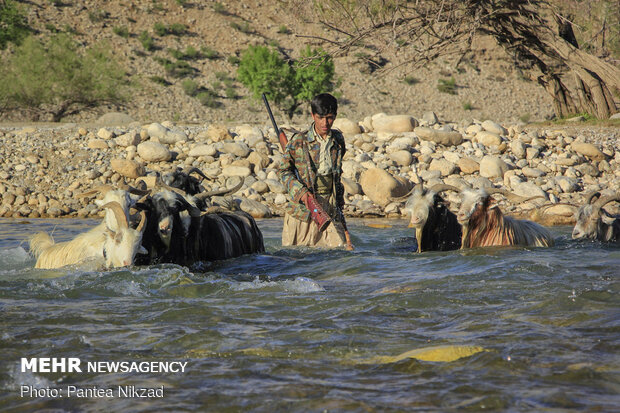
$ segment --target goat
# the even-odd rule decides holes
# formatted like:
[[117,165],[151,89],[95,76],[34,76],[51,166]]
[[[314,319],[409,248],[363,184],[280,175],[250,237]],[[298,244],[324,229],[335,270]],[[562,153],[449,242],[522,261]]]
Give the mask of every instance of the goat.
[[104,219],[101,224],[69,241],[57,243],[46,233],[37,233],[30,239],[30,250],[37,259],[35,268],[51,269],[84,262],[89,259],[103,259],[106,268],[127,266],[133,264],[136,253],[142,251],[140,247],[145,225],[145,214],[141,213],[141,220],[136,229],[130,228],[123,208],[118,202],[112,201],[102,206],[107,210],[111,211],[114,221],[113,226],[108,226],[108,220]]
[[540,225],[528,220],[519,220],[503,215],[498,206],[490,207],[491,195],[495,193],[502,193],[514,202],[523,202],[532,198],[521,197],[502,189],[494,188],[482,188],[477,190],[469,189],[461,191],[462,201],[457,216],[458,221],[463,227],[461,248],[469,248],[489,246],[509,246],[513,245],[546,247],[555,245],[550,231]]
[[[572,232],[572,239],[588,239],[609,242],[613,242],[620,243],[620,215],[616,214],[610,214],[602,208],[610,202],[620,202],[620,191],[612,196],[601,196],[600,192],[595,192],[586,197],[586,204],[580,207],[575,215],[576,223]],[[593,198],[598,198],[594,203]]]
[[443,191],[452,190],[459,192],[458,188],[448,185],[436,185],[428,190],[417,184],[410,193],[401,198],[392,198],[392,200],[402,199],[408,197],[404,209],[410,216],[409,227],[415,228],[415,235],[417,243],[416,252],[429,251],[446,251],[459,249],[461,245],[462,230],[455,214],[448,209],[443,198],[438,194]]
[[205,191],[201,184],[200,181],[190,174],[195,173],[206,179],[213,179],[213,178],[204,174],[200,169],[193,167],[189,167],[184,169],[179,168],[175,171],[163,175],[162,178],[163,183],[171,187],[180,189],[189,195],[195,195]]

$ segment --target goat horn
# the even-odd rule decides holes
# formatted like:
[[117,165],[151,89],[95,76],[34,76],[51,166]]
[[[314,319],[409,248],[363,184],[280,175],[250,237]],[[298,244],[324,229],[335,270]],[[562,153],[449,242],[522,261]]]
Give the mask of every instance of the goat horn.
[[109,191],[114,189],[114,187],[110,185],[100,185],[88,191],[76,195],[76,198],[83,198],[91,196],[98,193],[106,194]]
[[207,175],[204,173],[199,169],[195,167],[185,167],[187,168],[183,169],[183,173],[189,175],[193,173],[196,173],[205,179],[210,179],[212,180],[216,178],[216,177],[211,176]]
[[416,184],[408,193],[402,196],[398,197],[389,197],[387,198],[391,201],[402,201],[408,198],[418,187],[422,190],[423,190],[423,185],[421,184]]
[[499,193],[503,195],[510,201],[514,203],[521,203],[529,201],[533,199],[540,198],[545,198],[541,195],[530,197],[523,197],[506,190],[502,188],[486,188],[487,194],[492,194]]
[[136,229],[138,230],[136,231],[143,232],[144,230],[144,229],[146,222],[146,215],[145,211],[141,211],[140,214],[140,221]]
[[437,193],[450,190],[460,193],[460,189],[454,186],[446,184],[438,184],[431,187],[430,191]]
[[125,212],[122,207],[119,203],[115,201],[111,201],[102,206],[105,208],[110,209],[113,213],[119,226],[119,227],[126,228],[128,227],[127,216],[126,218]]
[[577,206],[573,204],[567,203],[552,203],[554,204],[549,204],[539,207],[539,209],[545,209],[550,208],[555,206],[564,205],[569,206],[575,208],[577,208]]
[[244,182],[243,180],[239,180],[241,181],[234,187],[230,189],[217,190],[213,191],[206,191],[196,195],[194,196],[198,199],[203,200],[208,197],[211,196],[230,194],[234,193],[240,189]]
[[597,191],[593,191],[593,192],[586,196],[586,204],[591,204],[593,200],[594,197],[596,197],[600,198],[601,193]]
[[137,195],[145,195],[151,192],[145,189],[141,189],[135,188],[127,184],[123,184],[125,185],[120,186],[120,189],[126,190],[128,192]]
[[602,196],[594,203],[594,207],[598,209],[602,208],[604,206],[608,203],[615,201],[616,201],[620,202],[620,192],[618,192],[613,195],[609,196]]

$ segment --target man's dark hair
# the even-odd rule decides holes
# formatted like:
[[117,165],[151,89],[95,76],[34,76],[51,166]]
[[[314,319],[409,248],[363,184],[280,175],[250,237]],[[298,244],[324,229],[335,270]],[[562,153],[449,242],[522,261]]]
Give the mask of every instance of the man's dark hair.
[[329,114],[337,115],[337,111],[338,107],[337,99],[329,93],[322,93],[315,96],[314,97],[311,102],[311,108],[312,114],[316,114],[320,116],[325,116]]

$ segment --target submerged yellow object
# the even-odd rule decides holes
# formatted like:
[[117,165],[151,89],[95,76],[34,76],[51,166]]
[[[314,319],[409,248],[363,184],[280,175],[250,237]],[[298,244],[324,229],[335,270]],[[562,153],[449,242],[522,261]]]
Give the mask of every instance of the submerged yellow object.
[[489,351],[479,346],[468,346],[446,345],[444,346],[439,346],[429,347],[411,350],[396,356],[378,356],[364,362],[370,364],[386,364],[398,362],[410,358],[416,359],[421,361],[438,362],[451,362],[462,358],[471,356],[480,352]]
[[383,229],[392,228],[392,225],[388,224],[370,223],[368,224],[366,224],[366,226],[372,228]]

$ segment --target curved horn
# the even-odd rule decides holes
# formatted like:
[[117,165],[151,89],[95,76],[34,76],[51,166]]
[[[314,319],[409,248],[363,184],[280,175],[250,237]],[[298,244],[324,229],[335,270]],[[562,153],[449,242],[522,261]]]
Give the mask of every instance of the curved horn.
[[541,195],[530,197],[523,197],[506,190],[502,188],[485,188],[488,194],[492,194],[499,193],[503,195],[510,201],[514,203],[521,203],[529,201],[533,199],[540,198],[545,198]]
[[604,206],[608,203],[615,201],[620,202],[620,192],[618,192],[613,195],[609,196],[602,196],[594,203],[594,207],[598,209],[602,208]]
[[146,215],[145,211],[141,211],[140,214],[140,221],[136,229],[137,231],[142,232],[143,232],[146,224]]
[[408,193],[402,196],[398,197],[389,197],[387,198],[391,201],[402,201],[408,198],[418,187],[422,190],[423,190],[423,185],[421,184],[416,184]]
[[199,169],[195,167],[187,167],[183,169],[183,173],[189,175],[193,173],[195,173],[199,175],[205,179],[215,179],[216,177],[211,176],[207,175],[204,173]]
[[114,187],[110,185],[100,185],[88,191],[76,195],[76,198],[83,198],[91,196],[98,193],[101,193],[105,195],[107,192],[114,189]]
[[591,204],[593,200],[594,197],[600,198],[601,194],[597,191],[593,191],[593,192],[586,196],[586,204]]
[[569,206],[574,208],[578,208],[576,205],[568,203],[555,203],[551,204],[547,204],[539,207],[537,207],[541,210],[547,209],[555,206],[564,205]]
[[437,184],[430,188],[430,191],[437,193],[450,190],[460,193],[460,189],[454,186],[446,184]]
[[[151,192],[146,189],[141,189],[135,188],[127,184],[122,185],[118,188],[125,190],[130,193],[137,195],[141,195],[142,196],[150,193]],[[143,182],[145,181],[140,181]]]
[[196,198],[202,200],[210,196],[223,195],[230,194],[234,193],[240,189],[244,182],[242,178],[239,183],[234,187],[230,189],[217,190],[213,191],[206,191],[199,194],[195,195]]
[[116,219],[118,225],[122,228],[127,228],[128,226],[127,218],[124,211],[122,207],[117,201],[112,201],[105,204],[102,208],[110,209],[113,213]]

